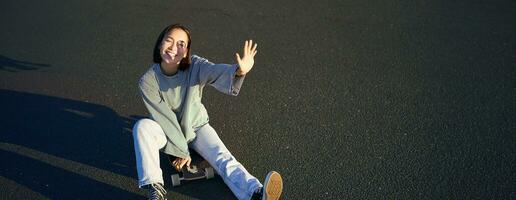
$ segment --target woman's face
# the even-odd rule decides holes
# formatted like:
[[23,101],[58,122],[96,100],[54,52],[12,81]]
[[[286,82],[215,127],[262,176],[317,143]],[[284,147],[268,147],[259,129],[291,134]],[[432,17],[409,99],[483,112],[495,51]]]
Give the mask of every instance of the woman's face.
[[162,42],[160,51],[162,59],[162,61],[168,64],[179,64],[183,58],[187,57],[188,47],[187,48],[188,41],[188,37],[186,32],[181,29],[176,28],[171,31],[164,37]]

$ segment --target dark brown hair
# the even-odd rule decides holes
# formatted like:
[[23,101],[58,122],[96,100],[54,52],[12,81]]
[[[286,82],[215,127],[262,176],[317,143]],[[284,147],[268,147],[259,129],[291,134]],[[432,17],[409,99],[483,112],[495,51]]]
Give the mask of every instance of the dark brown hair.
[[179,65],[179,70],[184,70],[188,68],[190,66],[191,62],[191,38],[189,29],[184,26],[180,24],[173,24],[168,26],[160,33],[160,34],[155,44],[154,50],[153,53],[153,59],[154,63],[158,63],[158,64],[162,62],[162,59],[160,51],[161,45],[164,37],[168,34],[173,30],[176,29],[180,29],[187,33],[188,38],[187,49],[187,56],[181,60],[180,64]]

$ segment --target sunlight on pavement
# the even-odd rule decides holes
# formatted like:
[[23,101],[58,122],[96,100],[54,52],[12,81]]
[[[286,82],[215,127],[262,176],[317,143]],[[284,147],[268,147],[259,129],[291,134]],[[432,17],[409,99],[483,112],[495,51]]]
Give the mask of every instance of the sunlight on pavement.
[[[133,178],[124,176],[108,171],[74,161],[68,160],[51,155],[32,149],[18,145],[14,144],[0,142],[0,150],[2,150],[14,153],[37,160],[55,167],[59,168],[81,175],[106,184],[113,186],[132,193],[140,195],[145,196],[145,192],[137,187],[136,180]],[[2,183],[5,180],[1,179]]]

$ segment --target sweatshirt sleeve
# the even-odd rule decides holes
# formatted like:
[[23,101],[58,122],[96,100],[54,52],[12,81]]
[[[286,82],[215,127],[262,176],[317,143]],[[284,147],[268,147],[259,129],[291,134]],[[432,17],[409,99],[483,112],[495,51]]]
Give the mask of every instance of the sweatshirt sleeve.
[[145,105],[149,112],[151,116],[162,128],[166,135],[168,140],[167,145],[165,148],[167,153],[171,154],[174,156],[184,158],[189,157],[189,154],[187,142],[183,134],[179,123],[175,114],[169,107],[166,103],[160,96],[158,89],[151,86],[142,79],[139,84],[141,94]]
[[238,69],[238,65],[236,64],[231,65],[227,64],[215,64],[205,59],[194,55],[194,64],[198,65],[199,69],[199,78],[202,83],[211,85],[219,91],[228,95],[237,96],[243,83],[245,76],[236,76],[236,70]]

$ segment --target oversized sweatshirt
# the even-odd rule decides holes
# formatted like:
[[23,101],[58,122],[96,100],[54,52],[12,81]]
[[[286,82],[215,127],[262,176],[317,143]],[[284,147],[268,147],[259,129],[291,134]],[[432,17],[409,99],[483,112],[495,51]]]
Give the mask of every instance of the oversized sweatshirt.
[[226,94],[236,96],[239,92],[245,76],[236,76],[236,71],[239,65],[219,64],[214,64],[206,59],[193,55],[191,58],[191,63],[190,67],[184,70],[180,70],[175,74],[169,77],[161,72],[160,65],[156,63],[152,65],[140,79],[139,84],[140,92],[146,107],[150,113],[150,117],[160,125],[166,135],[167,141],[166,145],[162,150],[164,153],[178,157],[185,158],[189,156],[188,143],[195,139],[195,129],[208,123],[209,117],[205,108],[201,102],[203,90],[206,85],[211,85],[219,91]]

